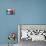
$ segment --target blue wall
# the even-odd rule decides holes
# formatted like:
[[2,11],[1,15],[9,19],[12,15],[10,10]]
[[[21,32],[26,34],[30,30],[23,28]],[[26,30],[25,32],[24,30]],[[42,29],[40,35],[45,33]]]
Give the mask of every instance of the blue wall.
[[[46,24],[46,0],[0,0],[0,44],[3,43],[7,43],[8,41],[7,37],[10,31],[11,32],[17,32],[17,24]],[[14,16],[10,16],[6,15],[6,9],[8,8],[15,8],[16,10],[16,14]],[[17,43],[17,40],[16,41]]]

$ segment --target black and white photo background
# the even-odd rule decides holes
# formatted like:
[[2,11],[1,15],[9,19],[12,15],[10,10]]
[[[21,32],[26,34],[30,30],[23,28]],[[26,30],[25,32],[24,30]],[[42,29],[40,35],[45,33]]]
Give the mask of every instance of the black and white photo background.
[[21,39],[26,39],[27,40],[31,39],[33,41],[46,41],[46,25],[22,25],[20,26],[21,28],[20,32],[21,30]]

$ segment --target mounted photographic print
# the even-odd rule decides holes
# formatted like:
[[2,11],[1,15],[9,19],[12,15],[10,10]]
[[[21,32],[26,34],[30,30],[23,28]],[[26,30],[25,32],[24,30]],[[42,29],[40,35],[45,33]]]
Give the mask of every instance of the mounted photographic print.
[[15,9],[13,8],[14,9],[10,8],[12,9],[7,9],[6,12],[7,15],[15,15]]
[[[21,24],[20,25],[18,25],[18,31],[20,31],[20,38],[19,39],[20,39],[20,42],[21,40],[31,40],[31,41],[46,41],[46,25],[31,25],[31,24],[30,25],[26,25],[26,24],[23,25],[23,24],[22,25]],[[21,28],[19,29],[19,28]],[[18,33],[19,33],[19,32]]]

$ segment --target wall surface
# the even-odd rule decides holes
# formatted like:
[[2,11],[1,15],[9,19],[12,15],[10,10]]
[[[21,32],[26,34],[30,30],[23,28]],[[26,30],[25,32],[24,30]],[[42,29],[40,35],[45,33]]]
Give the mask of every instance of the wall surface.
[[[17,32],[15,33],[19,32],[17,30],[17,24],[46,24],[46,0],[0,0],[0,44],[7,44],[8,42],[7,35],[8,37],[9,32]],[[16,14],[12,16],[6,15],[6,9],[8,9],[9,8],[15,8],[16,10]],[[17,40],[16,41],[17,43]]]

